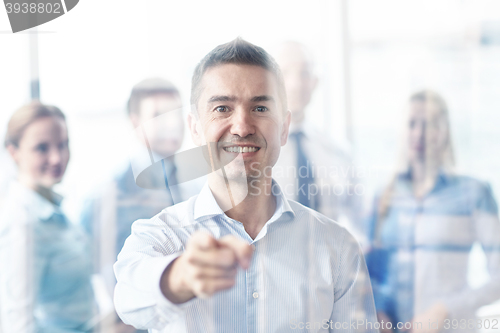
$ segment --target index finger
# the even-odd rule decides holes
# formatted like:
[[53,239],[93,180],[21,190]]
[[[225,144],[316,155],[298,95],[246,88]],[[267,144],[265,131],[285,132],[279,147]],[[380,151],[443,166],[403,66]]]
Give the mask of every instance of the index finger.
[[219,239],[218,242],[222,245],[227,247],[233,250],[241,266],[245,269],[249,267],[252,255],[253,255],[254,247],[249,244],[243,240],[236,237],[232,235],[228,235]]
[[211,235],[207,232],[203,231],[195,231],[191,236],[191,237],[188,242],[187,247],[194,246],[192,247],[197,248],[203,251],[212,250],[210,249],[215,249],[218,247],[217,240]]

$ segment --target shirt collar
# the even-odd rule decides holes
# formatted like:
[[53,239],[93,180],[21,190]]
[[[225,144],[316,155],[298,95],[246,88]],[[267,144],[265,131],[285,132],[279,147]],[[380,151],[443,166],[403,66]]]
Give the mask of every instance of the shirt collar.
[[17,181],[13,181],[10,186],[11,186],[11,194],[16,197],[23,202],[28,204],[30,209],[34,212],[39,219],[45,221],[49,220],[54,214],[61,214],[60,205],[63,198],[62,196],[52,191],[52,196],[56,202],[54,204],[48,200],[35,191],[24,186]]
[[217,203],[209,187],[207,182],[203,187],[198,196],[195,203],[194,208],[194,219],[196,220],[203,217],[207,217],[211,216],[224,214],[224,213]]
[[275,221],[280,218],[283,214],[288,213],[289,213],[294,217],[295,217],[295,213],[291,207],[288,201],[284,195],[278,183],[273,179],[272,186],[272,191],[276,198],[276,208],[275,212],[271,218],[267,223],[271,223]]
[[[215,216],[224,214],[224,213],[217,203],[207,183],[205,183],[196,200],[194,207],[194,219],[197,220],[203,217]],[[273,178],[272,183],[272,192],[276,198],[276,207],[275,212],[268,222],[269,223],[273,222],[279,218],[285,213],[290,213],[294,216],[296,216],[288,201],[285,197],[278,183]]]
[[[447,185],[450,181],[450,175],[441,168],[440,168],[436,177],[436,179],[435,183],[433,187],[429,192],[430,193],[443,187]],[[409,168],[404,172],[398,175],[399,180],[404,182],[405,186],[411,187],[411,169]]]
[[443,171],[445,170],[440,169],[438,174],[437,177],[433,190],[440,189],[448,184],[450,180],[450,175],[449,175]]
[[[165,189],[165,174],[170,178],[176,169],[176,168],[172,160],[168,158],[163,159],[157,155],[153,154],[154,158],[159,158],[159,160],[143,169],[138,173],[134,175],[134,166],[129,162],[127,168],[119,172],[117,177],[115,179],[119,188],[124,192],[137,192],[146,189]],[[139,186],[136,181],[137,176],[142,172],[148,172],[147,177],[143,177],[141,181],[145,187]]]

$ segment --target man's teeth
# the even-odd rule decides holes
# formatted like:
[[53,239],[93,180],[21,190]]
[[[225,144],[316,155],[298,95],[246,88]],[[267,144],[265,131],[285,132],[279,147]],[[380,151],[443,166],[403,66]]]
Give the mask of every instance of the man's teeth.
[[254,152],[255,152],[259,149],[256,147],[246,147],[235,146],[231,147],[225,147],[224,150],[230,152],[239,153]]

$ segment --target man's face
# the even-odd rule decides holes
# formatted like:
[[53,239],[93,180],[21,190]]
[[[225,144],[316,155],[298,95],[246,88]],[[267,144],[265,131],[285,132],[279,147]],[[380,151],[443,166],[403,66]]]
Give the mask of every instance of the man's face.
[[284,46],[282,51],[278,55],[276,59],[282,71],[285,84],[288,101],[288,106],[292,114],[292,120],[301,122],[304,117],[304,113],[307,106],[310,102],[318,81],[317,77],[313,73],[311,61],[302,49],[294,44],[288,46]]
[[136,128],[142,124],[148,139],[148,143],[154,152],[164,157],[171,155],[177,151],[182,144],[184,129],[182,114],[182,102],[179,94],[157,94],[142,99],[139,106],[139,115],[131,115],[131,120]]
[[276,162],[279,155],[280,147],[286,143],[290,118],[289,112],[284,113],[278,93],[277,80],[272,73],[259,66],[229,64],[225,64],[208,69],[203,76],[201,83],[202,90],[197,104],[198,122],[190,114],[189,125],[194,142],[198,145],[214,142],[219,143],[212,150],[218,160],[232,160],[238,153],[242,153],[245,171],[232,162],[224,168],[226,175],[229,179],[237,179],[246,176],[247,181],[262,176],[265,169],[269,175],[270,169]]

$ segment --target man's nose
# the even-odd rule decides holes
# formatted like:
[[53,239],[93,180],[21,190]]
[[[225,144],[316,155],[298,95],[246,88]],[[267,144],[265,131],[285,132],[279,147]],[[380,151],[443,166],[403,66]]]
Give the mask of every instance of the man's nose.
[[52,165],[56,165],[60,163],[62,159],[62,153],[59,149],[55,148],[54,148],[50,150],[49,157],[49,163]]
[[233,135],[237,135],[241,137],[245,137],[251,134],[255,134],[255,128],[252,116],[249,111],[239,109],[232,116],[231,123],[232,121],[230,133]]

